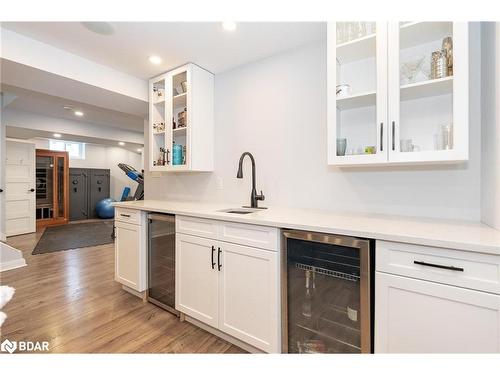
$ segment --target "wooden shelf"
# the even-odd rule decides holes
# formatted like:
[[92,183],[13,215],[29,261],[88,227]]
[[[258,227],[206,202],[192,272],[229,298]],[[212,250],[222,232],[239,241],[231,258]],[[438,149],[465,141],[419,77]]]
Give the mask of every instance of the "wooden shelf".
[[352,95],[348,97],[340,98],[336,99],[336,104],[337,108],[341,110],[345,110],[363,107],[374,106],[376,103],[376,91],[368,91],[370,92],[365,92],[357,94]]
[[434,41],[440,41],[445,37],[453,35],[453,22],[409,22],[400,26],[400,49],[404,49]]
[[337,59],[340,64],[344,64],[359,60],[370,58],[376,56],[376,34],[374,33],[360,38],[337,45],[336,50]]
[[447,94],[451,94],[453,91],[453,76],[432,80],[423,81],[410,84],[404,85],[400,87],[400,101],[412,100],[427,97],[434,96],[438,96]]
[[165,99],[163,99],[161,100],[153,101],[153,104],[158,105],[164,105],[165,103]]
[[154,131],[151,133],[154,135],[164,135],[165,133],[165,131],[158,132]]
[[187,93],[184,93],[180,94],[173,96],[173,106],[174,108],[185,107],[187,102]]
[[181,133],[186,132],[187,127],[181,127],[179,128],[173,129],[173,132],[176,133]]

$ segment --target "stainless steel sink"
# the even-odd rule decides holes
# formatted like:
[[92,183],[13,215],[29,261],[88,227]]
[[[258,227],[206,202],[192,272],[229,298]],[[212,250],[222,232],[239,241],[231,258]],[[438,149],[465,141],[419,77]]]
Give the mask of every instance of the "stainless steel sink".
[[236,214],[247,214],[258,211],[258,209],[248,208],[230,208],[226,209],[223,209],[218,211],[218,212],[222,212]]

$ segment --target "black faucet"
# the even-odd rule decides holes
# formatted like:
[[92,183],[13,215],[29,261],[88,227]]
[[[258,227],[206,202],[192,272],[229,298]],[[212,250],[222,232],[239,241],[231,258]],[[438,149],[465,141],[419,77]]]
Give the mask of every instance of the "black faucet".
[[241,156],[239,161],[239,165],[237,174],[237,178],[243,178],[243,163],[244,157],[248,155],[250,157],[252,165],[252,182],[251,201],[251,205],[250,207],[254,208],[258,208],[258,201],[260,200],[262,201],[266,199],[261,189],[259,196],[256,191],[256,187],[255,166],[255,161],[253,155],[249,152],[244,152]]

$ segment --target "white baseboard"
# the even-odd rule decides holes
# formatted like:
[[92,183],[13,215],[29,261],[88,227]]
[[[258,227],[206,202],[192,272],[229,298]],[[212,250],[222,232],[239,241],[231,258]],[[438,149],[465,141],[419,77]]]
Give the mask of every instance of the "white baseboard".
[[19,258],[21,259],[17,259],[7,262],[0,262],[0,272],[6,271],[27,266],[27,264],[24,258]]

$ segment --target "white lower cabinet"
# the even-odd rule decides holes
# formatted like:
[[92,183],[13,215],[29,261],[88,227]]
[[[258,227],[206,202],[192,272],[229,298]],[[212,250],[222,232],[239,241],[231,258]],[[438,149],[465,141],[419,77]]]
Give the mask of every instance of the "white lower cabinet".
[[376,272],[375,325],[375,353],[500,353],[500,296],[479,291],[380,272]]
[[[218,282],[219,274],[216,263],[216,252],[215,241],[190,235],[176,233],[176,268],[175,272],[176,276],[176,309],[200,321],[213,327],[217,328],[218,324]],[[214,258],[214,263],[212,263],[212,253]]]
[[239,339],[267,352],[276,352],[278,347],[278,312],[278,303],[279,299],[278,288],[278,253],[244,246],[221,242],[222,254],[222,266],[219,281],[219,329]]
[[176,308],[185,314],[266,352],[279,352],[279,285],[278,252],[239,245],[212,239],[177,233],[176,238]]
[[144,225],[138,225],[120,221],[115,221],[115,280],[120,283],[138,292],[142,292],[147,289],[146,276],[146,237]]

